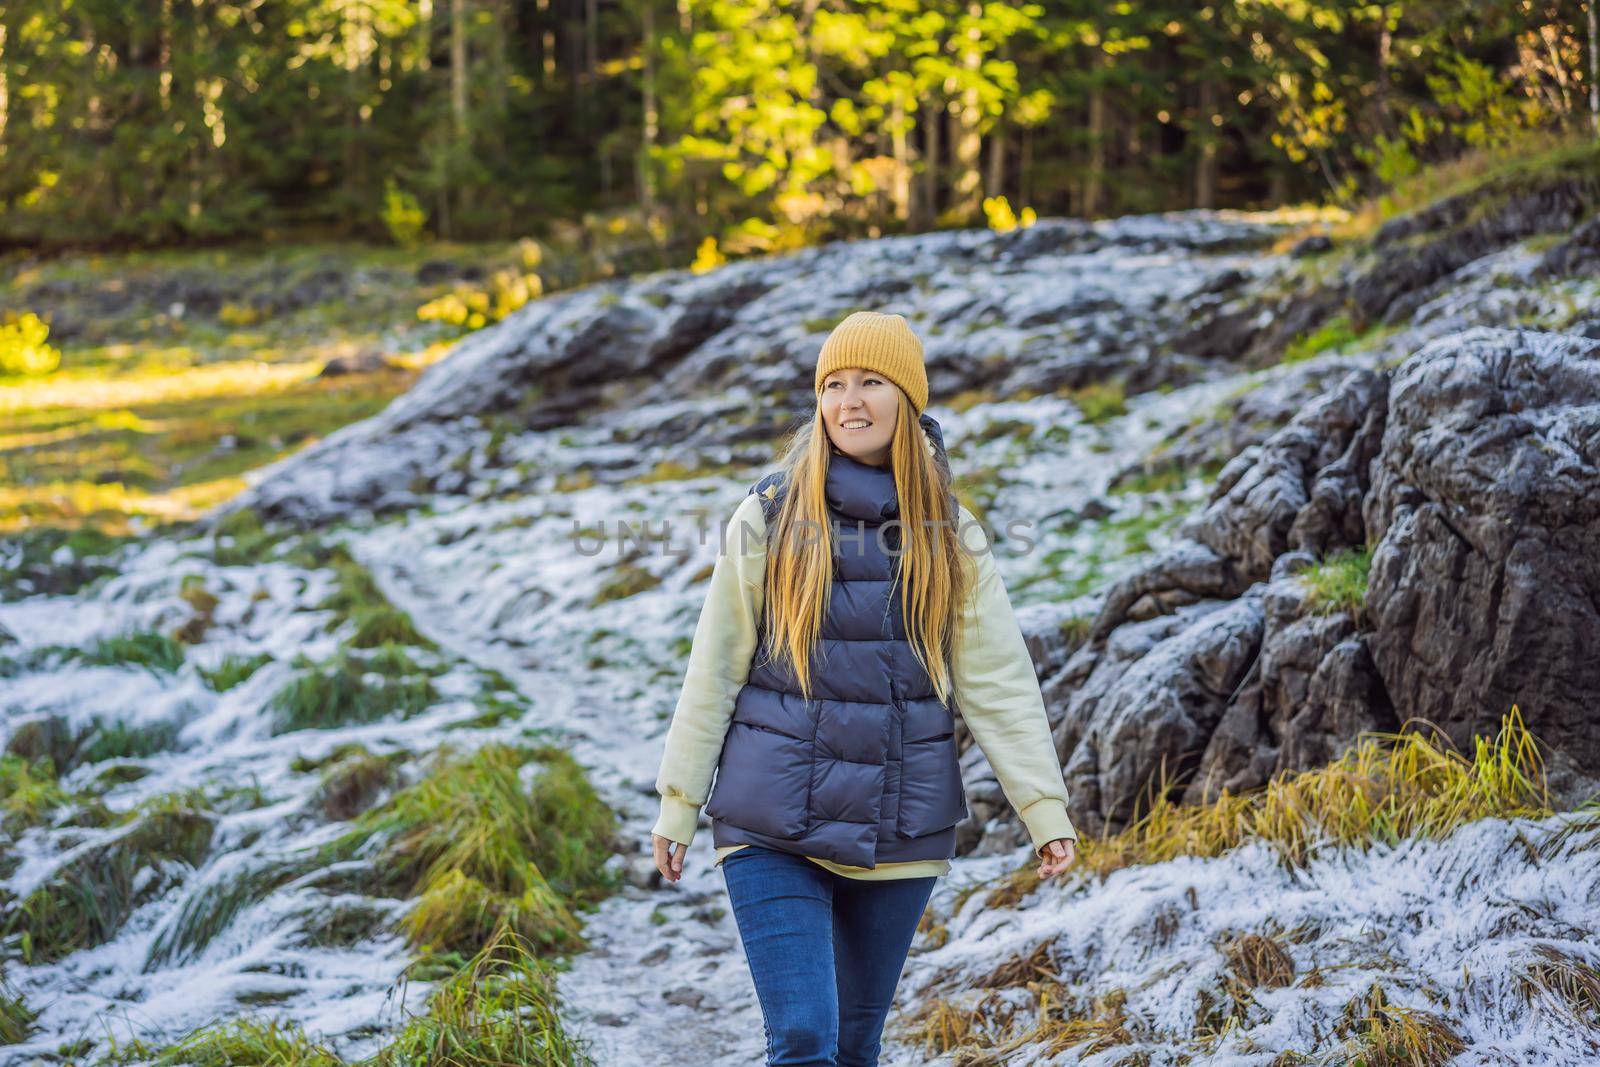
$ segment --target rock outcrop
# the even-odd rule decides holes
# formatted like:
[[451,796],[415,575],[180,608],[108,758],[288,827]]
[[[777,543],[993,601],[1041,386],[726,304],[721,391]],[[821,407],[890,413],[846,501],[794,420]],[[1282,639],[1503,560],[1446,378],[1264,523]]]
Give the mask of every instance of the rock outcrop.
[[[1363,731],[1396,729],[1409,719],[1427,719],[1469,753],[1472,736],[1495,733],[1502,715],[1516,703],[1532,731],[1588,774],[1600,774],[1593,701],[1600,686],[1600,343],[1571,335],[1477,328],[1428,343],[1391,373],[1358,369],[1221,472],[1209,505],[1182,526],[1181,540],[1109,589],[1086,643],[1044,685],[1079,824],[1091,832],[1124,827],[1161,785],[1192,802],[1263,784],[1275,774],[1326,763]],[[1301,573],[1339,553],[1371,553],[1366,602],[1355,611],[1312,603]]]
[[1396,371],[1390,394],[1391,411],[1363,513],[1375,539],[1367,604],[1373,627],[1371,652],[1397,710],[1441,724],[1459,745],[1492,728],[1509,705],[1518,704],[1537,735],[1592,769],[1600,770],[1600,739],[1594,717],[1600,688],[1600,341],[1524,331],[1476,330],[1424,348]]

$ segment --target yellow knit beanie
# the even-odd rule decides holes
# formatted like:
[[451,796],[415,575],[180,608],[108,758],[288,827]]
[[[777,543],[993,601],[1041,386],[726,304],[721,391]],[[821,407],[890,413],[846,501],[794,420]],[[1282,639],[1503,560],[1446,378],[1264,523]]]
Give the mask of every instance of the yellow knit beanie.
[[826,377],[834,371],[853,367],[876,371],[897,385],[907,394],[916,414],[920,416],[927,403],[929,391],[922,344],[902,315],[863,311],[851,314],[835,326],[822,346],[816,367],[815,390],[819,397]]

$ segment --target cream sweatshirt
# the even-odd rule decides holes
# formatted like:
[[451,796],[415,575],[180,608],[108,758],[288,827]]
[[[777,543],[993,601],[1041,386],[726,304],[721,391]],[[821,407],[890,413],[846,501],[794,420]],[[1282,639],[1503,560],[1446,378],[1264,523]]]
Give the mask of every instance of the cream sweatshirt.
[[[976,581],[961,621],[963,639],[951,665],[955,703],[992,768],[1007,799],[1019,813],[1036,852],[1054,839],[1077,837],[1067,812],[1068,800],[1037,678],[985,534],[965,506],[959,508],[962,536],[976,566]],[[765,523],[759,499],[751,493],[737,507],[727,525],[692,642],[684,683],[668,730],[656,785],[662,801],[653,833],[688,846],[694,837],[700,808],[707,799],[737,696],[747,679],[762,610],[766,555]],[[808,857],[836,874],[865,879],[934,876],[949,872],[947,860],[914,860],[859,867]],[[718,847],[716,864],[743,845]]]

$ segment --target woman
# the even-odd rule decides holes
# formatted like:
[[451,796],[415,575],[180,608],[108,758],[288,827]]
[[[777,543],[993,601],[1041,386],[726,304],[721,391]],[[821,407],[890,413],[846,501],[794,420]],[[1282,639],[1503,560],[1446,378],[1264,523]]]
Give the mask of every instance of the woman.
[[658,780],[662,808],[652,836],[656,864],[665,878],[677,882],[702,802],[713,823],[713,840],[764,1017],[768,1064],[876,1065],[883,1025],[915,931],[937,877],[948,872],[958,824],[967,814],[953,729],[958,707],[1041,856],[1041,879],[1070,867],[1076,839],[1038,683],[982,528],[952,495],[939,424],[922,412],[929,396],[922,346],[902,315],[856,312],[837,325],[821,349],[815,373],[816,413],[796,433],[777,471],[757,482],[730,520],[692,644],[686,680],[668,732]]

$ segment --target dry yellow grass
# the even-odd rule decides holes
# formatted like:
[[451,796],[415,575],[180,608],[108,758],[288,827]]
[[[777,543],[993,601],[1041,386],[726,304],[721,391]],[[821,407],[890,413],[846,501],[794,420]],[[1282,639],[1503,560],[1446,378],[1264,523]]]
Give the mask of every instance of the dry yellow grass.
[[1080,842],[1083,868],[1102,876],[1123,867],[1187,856],[1217,856],[1249,840],[1263,840],[1278,849],[1286,863],[1303,864],[1321,845],[1364,847],[1375,842],[1392,843],[1411,836],[1441,836],[1468,822],[1487,817],[1538,816],[1550,813],[1542,757],[1516,706],[1512,707],[1495,739],[1476,738],[1470,759],[1452,748],[1432,730],[1412,729],[1364,736],[1338,760],[1322,768],[1276,778],[1261,790],[1236,795],[1225,792],[1214,804],[1184,807],[1168,799],[1171,790],[1162,789],[1147,814],[1120,834]]
[[0,415],[13,415],[55,408],[110,410],[142,405],[244,395],[262,395],[288,388],[313,377],[321,370],[321,362],[267,363],[252,360],[201,365],[178,371],[163,369],[110,377],[98,369],[77,370],[65,369],[45,378],[0,386]]

